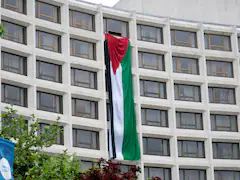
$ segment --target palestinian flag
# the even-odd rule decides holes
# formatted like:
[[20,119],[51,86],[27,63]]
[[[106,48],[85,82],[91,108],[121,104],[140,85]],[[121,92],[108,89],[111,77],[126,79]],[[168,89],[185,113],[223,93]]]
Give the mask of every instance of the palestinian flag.
[[136,117],[134,104],[133,89],[132,77],[131,66],[131,48],[129,40],[126,38],[116,38],[106,33],[105,38],[105,57],[107,73],[107,82],[109,94],[110,108],[110,112],[111,120],[110,118],[109,140],[109,144],[110,158],[121,160],[140,160],[140,151],[137,132],[136,127]]

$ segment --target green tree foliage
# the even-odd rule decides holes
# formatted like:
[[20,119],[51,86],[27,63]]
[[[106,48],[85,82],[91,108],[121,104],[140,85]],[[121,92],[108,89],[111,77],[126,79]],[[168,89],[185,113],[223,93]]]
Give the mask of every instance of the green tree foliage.
[[80,168],[80,162],[72,155],[67,155],[66,150],[61,154],[55,155],[53,156],[49,154],[43,152],[43,149],[47,148],[53,145],[59,132],[61,133],[62,129],[59,127],[58,122],[59,119],[48,127],[45,127],[44,132],[38,133],[40,132],[39,123],[34,115],[31,116],[31,122],[29,127],[22,116],[17,115],[17,111],[12,108],[6,107],[6,112],[2,112],[2,127],[0,131],[0,137],[10,140],[16,143],[15,146],[14,172],[14,176],[16,180],[34,179],[39,180],[50,180],[54,179],[56,180],[71,179],[75,179],[73,177],[77,175]]
[[79,172],[80,167],[79,166],[79,161],[76,159],[71,155],[67,155],[66,151],[65,150],[62,154],[54,156],[49,156],[49,155],[44,158],[38,158],[34,167],[30,169],[29,174],[27,180],[33,179],[38,180],[50,180],[54,179],[61,180],[65,180],[69,179],[70,180],[74,180],[77,175]]
[[[31,116],[30,125],[28,125],[23,117],[17,114],[17,111],[10,107],[6,107],[4,112],[2,114],[0,134],[0,137],[15,142],[14,176],[15,180],[127,180],[138,180],[138,175],[141,171],[139,167],[132,166],[128,172],[122,172],[120,168],[119,163],[115,163],[102,159],[99,160],[96,167],[88,169],[83,172],[79,172],[80,168],[80,161],[72,155],[67,154],[66,150],[59,154],[52,154],[44,153],[44,149],[53,145],[57,136],[63,130],[59,126],[58,118],[56,122],[45,127],[44,131],[40,132],[39,122],[34,115]],[[154,177],[150,180],[162,180],[158,177]]]
[[3,26],[2,25],[1,23],[0,26],[0,37],[2,37],[3,33],[4,35],[5,30]]

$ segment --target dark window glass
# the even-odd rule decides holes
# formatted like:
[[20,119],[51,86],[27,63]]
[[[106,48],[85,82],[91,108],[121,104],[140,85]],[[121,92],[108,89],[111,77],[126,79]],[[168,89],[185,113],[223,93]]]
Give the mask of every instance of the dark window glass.
[[161,179],[162,180],[171,180],[171,170],[170,168],[166,168],[150,167],[146,167],[145,165],[144,170],[144,179],[147,180],[149,178],[156,177],[160,177]]
[[2,97],[2,102],[10,104],[15,105],[26,107],[27,107],[27,89],[25,88],[14,86],[6,84],[2,84],[2,92],[1,99]]
[[97,77],[96,79],[97,74],[94,72],[83,70],[72,68],[71,71],[71,85],[76,86],[88,88],[95,89],[97,89]]
[[81,165],[80,172],[85,171],[96,166],[96,163],[89,161],[85,161],[81,160]]
[[215,170],[214,173],[215,178],[213,179],[218,180],[239,180],[240,178],[240,172],[238,171],[229,171],[219,170]]
[[37,78],[46,80],[50,81],[57,82],[61,83],[62,81],[62,70],[61,65],[58,65],[54,64],[41,61],[37,61],[36,66],[36,68]]
[[143,154],[151,155],[166,156],[170,156],[170,153],[169,140],[167,139],[154,138],[144,137],[143,140]]
[[190,58],[182,57],[175,57],[171,58],[173,59],[173,72],[181,73],[190,74],[198,75],[199,74],[198,67],[198,61],[199,60]]
[[190,141],[178,140],[178,157],[182,157],[199,158],[205,158],[205,155],[204,142],[198,141]]
[[70,10],[69,13],[69,18],[70,26],[78,28],[87,30],[92,31],[94,31],[94,15],[89,14],[76,11],[72,10]]
[[206,180],[206,171],[204,170],[199,170],[185,169],[181,169],[179,170],[180,176],[180,180]]
[[104,33],[108,33],[116,36],[127,37],[128,37],[128,23],[123,21],[111,19],[105,18],[103,19],[104,25]]
[[110,104],[108,103],[106,104],[107,112],[107,121],[110,121],[111,118],[110,113]]
[[176,118],[177,124],[177,128],[186,129],[190,129],[201,130],[203,129],[202,114],[198,113],[182,112],[176,112]]
[[73,116],[77,116],[86,118],[97,119],[98,117],[98,103],[93,101],[84,100],[80,99],[72,99],[72,114]]
[[156,70],[163,71],[165,70],[164,59],[164,55],[155,54],[142,52],[138,52],[139,67],[141,68],[150,69]]
[[74,39],[71,39],[70,42],[71,56],[73,56],[85,58],[93,60],[95,60],[95,44],[88,42],[78,40]]
[[217,35],[211,34],[206,34],[204,35],[205,39],[205,48],[208,49],[216,50],[231,51],[231,45],[230,36]]
[[209,97],[209,101],[210,103],[227,104],[236,104],[235,99],[235,89],[231,88],[227,88],[209,87],[208,89]]
[[95,149],[99,150],[99,133],[94,131],[90,131],[77,129],[73,129],[73,147],[85,148],[90,149]]
[[129,172],[131,169],[131,165],[126,165],[120,164],[119,167],[122,173],[123,172],[124,173],[125,172]]
[[60,23],[60,7],[55,6],[51,4],[46,3],[38,1],[36,1],[36,17],[41,19],[57,23]]
[[7,9],[20,13],[25,14],[26,12],[26,1],[24,0],[2,0],[2,7],[6,9]]
[[197,48],[197,43],[196,32],[183,31],[179,30],[171,30],[171,43],[172,45],[181,46]]
[[27,61],[26,57],[24,57],[12,54],[6,52],[2,52],[1,55],[1,61],[2,59],[1,65],[2,70],[8,71],[14,73],[23,75],[27,75]]
[[201,102],[201,99],[200,86],[186,85],[180,84],[176,84],[174,85],[175,91],[175,100],[187,101],[200,102]]
[[217,142],[213,142],[213,158],[216,159],[239,159],[239,144],[237,143],[229,143]]
[[142,96],[156,98],[166,99],[167,98],[166,91],[166,83],[164,82],[157,82],[145,80],[140,80],[140,95]]
[[226,77],[233,77],[233,70],[232,63],[230,62],[216,61],[212,61],[208,60],[207,63],[207,75],[209,76]]
[[142,41],[146,41],[150,42],[159,43],[163,44],[163,35],[162,28],[158,27],[155,27],[143,25],[137,25],[137,39]]
[[141,114],[142,124],[144,125],[153,126],[164,127],[168,127],[168,115],[166,110],[151,109],[143,108],[141,110]]
[[238,37],[238,50],[240,53],[240,37]]
[[10,22],[2,21],[2,24],[5,29],[5,31],[3,35],[3,39],[4,39],[15,42],[22,44],[26,44],[26,27],[23,27],[23,26],[11,23]]
[[36,31],[36,47],[42,49],[46,50],[60,53],[61,51],[61,36],[56,35],[49,33],[40,31]]
[[105,69],[105,84],[106,92],[108,92],[108,82],[109,80],[107,76],[107,71]]
[[37,92],[37,109],[40,110],[52,112],[59,113],[63,113],[62,106],[63,105],[62,100],[62,96],[57,95],[48,93],[41,92]]
[[237,132],[238,130],[237,116],[231,115],[221,115],[211,114],[210,119],[211,117],[211,130],[214,131],[222,131]]
[[[64,138],[63,127],[60,128],[62,129],[61,132],[58,132],[57,138],[55,143],[53,144],[64,145]],[[47,127],[48,129],[50,125],[49,124],[41,123],[39,124],[40,132],[37,133],[41,133],[46,131],[45,130]]]
[[108,153],[109,151],[110,147],[109,149],[109,142],[110,144],[109,140],[110,141],[109,137],[110,138],[109,134],[110,136],[109,132],[110,133],[109,131],[111,130],[107,129],[107,137],[108,143],[107,141],[108,145]]

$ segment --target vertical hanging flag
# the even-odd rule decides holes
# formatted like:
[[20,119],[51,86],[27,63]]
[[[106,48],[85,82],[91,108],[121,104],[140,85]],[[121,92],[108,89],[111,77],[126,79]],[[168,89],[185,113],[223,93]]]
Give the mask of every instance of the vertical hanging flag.
[[14,155],[14,150],[15,144],[10,141],[0,138],[0,180],[12,180],[14,179],[13,175],[13,171]]
[[134,103],[133,90],[132,76],[131,67],[131,47],[128,38],[116,38],[106,33],[105,38],[105,57],[107,73],[107,80],[109,93],[110,109],[110,114],[111,116],[109,134],[110,132],[109,141],[109,145],[110,157],[114,159],[123,160],[140,160],[140,151],[137,132],[136,127],[136,119]]

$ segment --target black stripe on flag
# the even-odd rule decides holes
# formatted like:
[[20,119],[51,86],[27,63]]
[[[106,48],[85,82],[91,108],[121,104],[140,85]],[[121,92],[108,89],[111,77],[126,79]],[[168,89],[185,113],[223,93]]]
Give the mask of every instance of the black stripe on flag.
[[111,80],[110,63],[110,58],[108,50],[108,44],[107,40],[105,40],[104,45],[105,57],[105,61],[106,69],[107,75],[106,73],[107,78],[106,80],[108,89],[109,97],[109,103],[110,107],[109,105],[110,110],[109,108],[110,114],[110,122],[111,130],[110,132],[111,134],[110,133],[112,141],[111,147],[112,145],[113,157],[111,158],[115,159],[116,157],[115,141],[114,130],[113,114],[113,110],[112,95],[112,89]]

